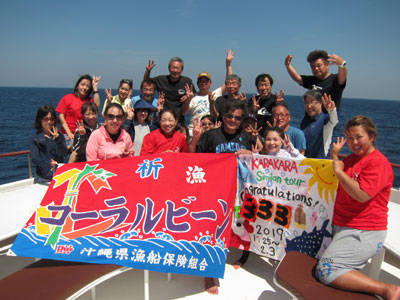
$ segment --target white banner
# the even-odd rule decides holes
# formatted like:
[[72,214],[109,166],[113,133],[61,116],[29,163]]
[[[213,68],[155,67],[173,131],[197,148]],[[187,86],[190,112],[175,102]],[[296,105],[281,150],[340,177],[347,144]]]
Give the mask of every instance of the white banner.
[[254,252],[260,255],[279,260],[283,258],[285,251],[296,250],[318,258],[330,243],[331,238],[333,209],[337,186],[337,179],[334,173],[331,160],[288,158],[260,155],[245,155],[238,158],[239,168],[239,183],[235,217],[233,224],[233,235],[230,246]]

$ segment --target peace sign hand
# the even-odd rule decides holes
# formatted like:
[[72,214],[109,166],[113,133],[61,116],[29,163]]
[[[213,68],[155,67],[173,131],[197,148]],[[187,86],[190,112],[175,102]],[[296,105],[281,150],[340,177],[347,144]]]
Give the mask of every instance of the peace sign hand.
[[97,76],[93,75],[92,83],[92,87],[94,91],[97,91],[99,82],[101,78],[101,76]]
[[228,65],[230,65],[234,58],[234,56],[235,52],[231,50],[227,50],[226,63]]
[[262,129],[262,127],[261,127],[257,129],[258,124],[256,123],[254,127],[251,125],[250,124],[251,134],[253,138],[257,138],[259,134],[259,133]]
[[200,119],[195,119],[197,120],[193,120],[192,125],[193,123],[192,138],[194,140],[198,140],[203,132],[203,130],[201,124]]
[[280,138],[283,145],[284,145],[284,150],[285,148],[288,152],[292,152],[294,148],[290,140],[290,139],[289,135],[285,134],[285,139]]
[[260,108],[259,102],[260,102],[261,97],[258,97],[257,100],[255,96],[253,96],[252,99],[252,104],[253,102],[252,108],[253,112],[257,112]]
[[84,126],[84,124],[82,120],[78,120],[76,123],[76,126],[78,130],[78,133],[82,136],[86,134],[86,130]]
[[156,65],[154,60],[149,60],[147,66],[146,64],[146,69],[147,71],[151,71],[155,66]]
[[53,127],[49,129],[49,131],[51,135],[53,140],[54,140],[59,137],[59,133],[57,127],[53,126]]
[[324,95],[322,97],[322,101],[325,108],[328,112],[332,112],[335,108],[335,102],[332,100],[331,95],[327,95],[325,92]]
[[255,143],[255,145],[252,145],[252,153],[259,153],[262,149],[262,145],[261,147],[259,143]]
[[242,93],[238,93],[235,97],[235,99],[239,99],[241,101],[246,101],[247,99],[246,93],[244,92]]
[[279,96],[277,92],[275,92],[276,98],[276,99],[275,103],[278,104],[284,103],[284,94],[283,90],[280,90]]
[[277,120],[275,117],[273,120],[273,125],[270,125],[272,124],[268,121],[266,122],[269,127],[276,127],[277,125]]
[[112,102],[113,97],[111,93],[111,87],[108,91],[107,89],[107,87],[105,90],[107,105]]

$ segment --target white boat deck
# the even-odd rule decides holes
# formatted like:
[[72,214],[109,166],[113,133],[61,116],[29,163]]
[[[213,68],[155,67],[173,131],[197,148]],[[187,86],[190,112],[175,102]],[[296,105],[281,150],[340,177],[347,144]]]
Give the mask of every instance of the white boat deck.
[[33,184],[33,179],[28,179],[19,181],[16,183],[5,184],[0,186],[0,242],[19,233],[20,229],[24,226],[26,222],[34,212],[39,205],[44,195],[47,190],[48,186],[37,184]]
[[[273,277],[277,262],[251,254],[249,260],[242,269],[235,270],[232,265],[240,257],[241,251],[236,249],[231,249],[228,257],[224,279],[220,281],[219,295],[210,295],[204,291],[204,278],[193,276],[172,274],[172,279],[168,281],[167,273],[149,272],[150,276],[149,285],[150,299],[266,299],[271,300],[292,299],[287,293],[274,284]],[[39,204],[48,186],[33,185],[31,180],[21,181],[19,186],[0,186],[0,235],[1,247],[11,241],[13,236],[17,233]],[[380,280],[400,286],[400,240],[396,231],[389,228],[399,228],[400,216],[400,192],[393,197],[390,207],[388,243],[385,243],[386,252],[379,277]],[[110,279],[96,287],[96,295],[98,300],[105,299],[144,299],[144,270],[133,269]],[[11,257],[0,255],[0,280],[6,276],[33,262],[33,258]],[[89,291],[77,299],[83,300],[91,299]],[[369,268],[376,268],[369,263],[364,271],[369,273]]]

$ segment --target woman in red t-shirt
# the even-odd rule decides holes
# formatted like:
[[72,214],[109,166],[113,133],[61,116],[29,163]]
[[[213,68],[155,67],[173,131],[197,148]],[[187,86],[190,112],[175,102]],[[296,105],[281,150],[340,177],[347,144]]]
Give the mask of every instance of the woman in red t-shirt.
[[160,129],[155,130],[149,133],[144,137],[140,155],[153,154],[157,153],[170,152],[186,152],[187,146],[186,139],[184,135],[176,130],[176,128],[178,121],[178,116],[176,110],[164,109],[160,113]]
[[[59,114],[59,117],[61,125],[62,126],[60,131],[66,136],[67,144],[72,144],[73,139],[76,128],[76,122],[82,119],[81,109],[84,102],[89,101],[94,102],[99,108],[100,102],[100,98],[98,92],[98,84],[101,76],[96,77],[96,76],[91,77],[91,76],[86,74],[81,76],[75,84],[74,93],[65,95],[60,101],[58,105],[56,110]],[[93,91],[93,98],[90,97]]]
[[[339,182],[338,190],[335,202],[333,221],[333,239],[321,258],[316,268],[316,275],[321,282],[340,289],[363,292],[378,295],[385,299],[398,299],[400,295],[400,286],[393,285],[378,281],[358,271],[363,268],[369,259],[376,255],[382,248],[387,232],[387,208],[393,181],[393,171],[391,165],[384,155],[375,148],[375,140],[377,136],[376,126],[372,120],[364,116],[356,116],[345,124],[345,138],[338,138],[336,143],[332,144],[331,155],[333,162],[333,168]],[[352,153],[342,161],[339,160],[338,155],[346,142]]]

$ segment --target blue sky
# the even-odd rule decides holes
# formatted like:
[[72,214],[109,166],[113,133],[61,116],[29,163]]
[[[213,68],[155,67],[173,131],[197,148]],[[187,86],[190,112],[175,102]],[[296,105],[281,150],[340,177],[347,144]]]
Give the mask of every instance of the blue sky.
[[[94,74],[102,76],[100,88],[116,88],[121,77],[134,79],[134,88],[138,89],[148,59],[155,59],[157,65],[151,75],[167,74],[168,59],[173,56],[181,56],[185,62],[184,74],[195,80],[198,72],[207,71],[212,75],[214,89],[224,80],[226,49],[233,49],[236,53],[233,68],[234,72],[242,77],[242,90],[255,93],[254,78],[261,72],[271,73],[275,81],[273,90],[283,89],[287,95],[302,95],[304,90],[291,80],[284,66],[284,58],[289,53],[294,56],[292,63],[300,74],[310,74],[310,68],[306,61],[307,54],[314,49],[323,49],[339,55],[348,62],[348,82],[343,97],[383,99],[399,99],[400,41],[398,31],[400,27],[400,1],[359,0],[335,1],[209,1],[205,0],[167,1],[38,1],[2,0],[0,4],[0,86],[72,87],[80,74]],[[331,70],[335,74],[338,68],[332,65]]]

